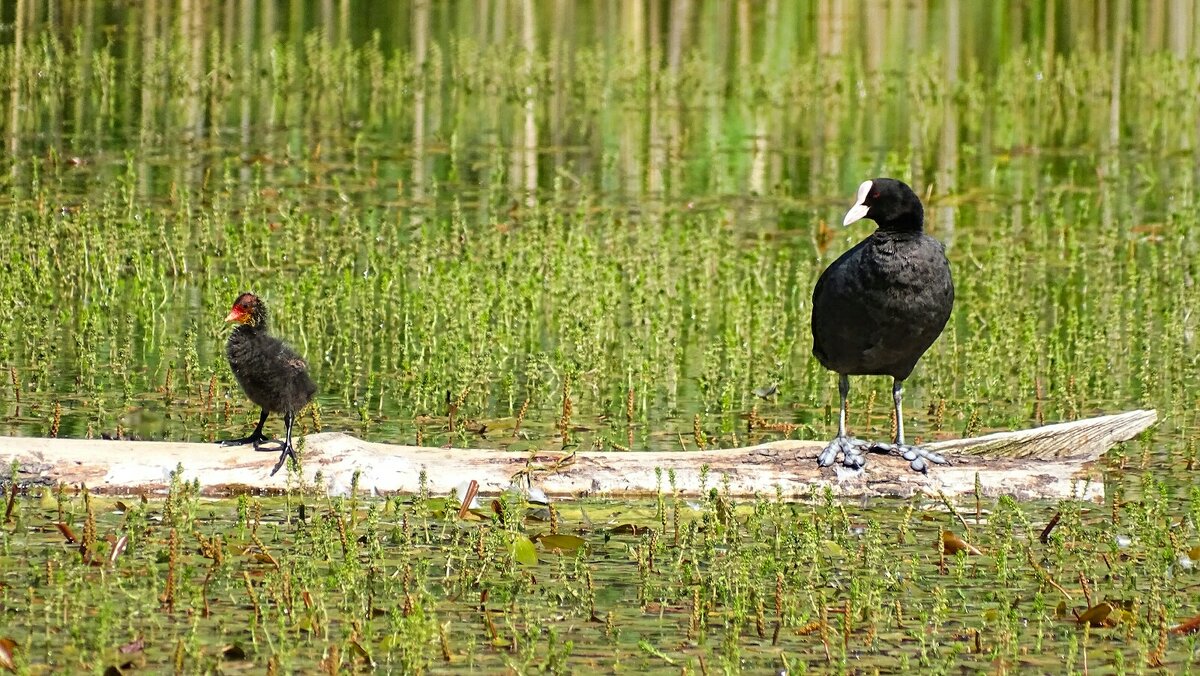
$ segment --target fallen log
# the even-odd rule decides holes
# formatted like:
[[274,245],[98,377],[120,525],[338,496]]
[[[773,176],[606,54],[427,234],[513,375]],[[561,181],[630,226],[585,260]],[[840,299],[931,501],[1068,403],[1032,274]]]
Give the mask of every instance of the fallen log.
[[284,473],[268,476],[278,451],[256,452],[249,447],[221,448],[216,444],[0,437],[0,473],[16,462],[18,484],[86,484],[92,491],[110,494],[162,493],[168,488],[171,473],[181,466],[183,481],[198,481],[202,496],[224,496],[242,492],[273,492],[304,486],[342,495],[350,490],[354,472],[360,471],[360,489],[379,494],[418,492],[424,475],[426,490],[441,496],[473,478],[483,493],[502,491],[514,483],[535,486],[552,496],[646,496],[669,490],[668,473],[674,472],[674,485],[681,495],[694,496],[713,486],[737,496],[774,495],[777,486],[788,499],[820,495],[827,487],[835,496],[910,496],[917,492],[950,496],[974,494],[977,476],[984,496],[1010,495],[1018,499],[1103,499],[1103,477],[1093,462],[1116,444],[1130,439],[1156,422],[1155,410],[1140,410],[1023,430],[931,443],[925,446],[951,458],[952,466],[933,466],[926,476],[909,470],[907,460],[872,453],[864,471],[817,467],[815,460],[825,441],[777,441],[744,448],[686,452],[523,452],[419,447],[368,442],[338,432],[308,435],[302,439],[302,475]]

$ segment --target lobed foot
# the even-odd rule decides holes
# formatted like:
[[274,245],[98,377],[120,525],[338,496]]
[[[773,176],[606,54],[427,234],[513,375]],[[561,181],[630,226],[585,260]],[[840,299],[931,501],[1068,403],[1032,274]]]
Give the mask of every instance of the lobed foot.
[[899,456],[909,461],[911,470],[926,474],[930,463],[935,464],[949,465],[950,461],[938,454],[912,445],[879,442],[872,445],[872,450]]
[[818,457],[818,466],[825,467],[833,465],[839,453],[843,456],[842,464],[846,467],[853,469],[860,469],[866,464],[865,452],[870,448],[870,442],[846,436],[839,436],[834,438]]
[[284,444],[278,461],[272,470],[269,476],[274,476],[284,465],[289,456],[294,460],[297,466],[299,466],[300,461],[293,447],[289,444]]
[[218,442],[221,446],[235,446],[249,444],[254,444],[256,450],[261,443],[268,441],[268,438],[260,432],[256,431],[250,435],[242,438],[222,440]]

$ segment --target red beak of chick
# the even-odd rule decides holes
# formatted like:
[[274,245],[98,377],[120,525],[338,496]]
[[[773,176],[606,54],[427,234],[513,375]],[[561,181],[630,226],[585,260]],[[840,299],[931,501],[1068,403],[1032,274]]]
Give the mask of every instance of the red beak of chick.
[[237,306],[234,306],[224,320],[226,322],[235,322],[241,324],[246,323],[251,317],[250,313]]

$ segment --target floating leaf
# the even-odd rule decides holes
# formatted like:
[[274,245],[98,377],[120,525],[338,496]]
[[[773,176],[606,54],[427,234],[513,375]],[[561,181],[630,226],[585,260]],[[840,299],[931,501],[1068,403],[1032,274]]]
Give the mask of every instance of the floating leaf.
[[611,529],[610,533],[615,535],[622,534],[640,535],[649,531],[648,526],[641,526],[634,524],[627,523],[625,524],[621,524]]
[[115,504],[115,510],[118,512],[128,512],[129,510],[128,506],[122,501],[117,501]]
[[13,639],[5,637],[0,639],[0,666],[10,671],[16,671],[16,665],[14,657],[17,644]]
[[948,530],[943,530],[941,536],[941,547],[946,554],[952,556],[961,551],[973,555],[979,555],[983,553],[980,550],[968,543],[952,532]]
[[74,544],[78,542],[78,538],[74,533],[70,526],[64,522],[56,522],[55,525],[63,536],[64,536],[69,544]]
[[564,553],[569,553],[577,551],[586,541],[582,538],[574,535],[564,534],[551,534],[540,537],[539,540],[544,548],[548,551],[556,551]]
[[1191,548],[1187,551],[1188,558],[1196,562],[1200,562],[1200,546],[1196,546]]
[[1102,602],[1088,609],[1077,617],[1077,624],[1088,624],[1094,627],[1099,627],[1106,626],[1109,621],[1108,619],[1113,610],[1113,606],[1106,602]]
[[1200,629],[1200,613],[1169,629],[1169,633],[1173,634],[1182,635],[1197,633]]
[[248,554],[255,563],[267,563],[279,569],[279,564],[269,552],[262,551],[256,546],[252,546],[245,549],[242,554]]
[[538,562],[536,550],[533,542],[527,537],[523,535],[515,535],[510,548],[510,552],[514,560],[523,565],[530,566],[535,566]]

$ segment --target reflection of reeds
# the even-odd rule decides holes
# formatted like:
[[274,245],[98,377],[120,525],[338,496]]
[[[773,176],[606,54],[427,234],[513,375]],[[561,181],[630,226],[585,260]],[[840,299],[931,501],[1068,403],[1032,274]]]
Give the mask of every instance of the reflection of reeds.
[[627,440],[626,449],[632,449],[634,446],[634,431],[633,427],[634,407],[634,390],[631,386],[627,391],[625,411],[627,428]]
[[562,398],[561,407],[561,415],[559,421],[559,430],[563,445],[570,443],[571,419],[573,412],[573,405],[571,397],[571,378],[569,374],[563,377],[561,397]]
[[62,407],[60,402],[55,402],[53,412],[49,433],[50,438],[58,438],[62,417]]
[[515,422],[513,434],[514,438],[518,438],[522,424],[528,411],[530,400],[527,396],[523,402],[517,414]]

